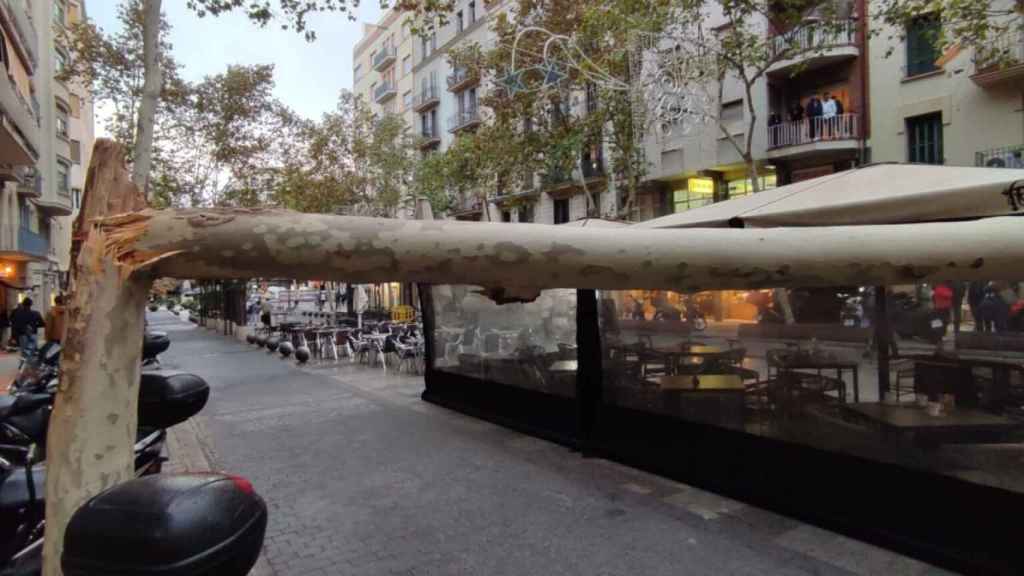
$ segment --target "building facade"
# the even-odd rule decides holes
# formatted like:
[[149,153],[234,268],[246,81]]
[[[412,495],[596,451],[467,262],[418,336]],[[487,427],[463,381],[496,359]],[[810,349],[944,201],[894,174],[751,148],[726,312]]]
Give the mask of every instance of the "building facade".
[[41,311],[46,311],[65,284],[70,265],[71,227],[79,206],[93,140],[93,102],[86,89],[59,81],[56,77],[72,56],[58,39],[58,31],[86,17],[84,1],[80,0],[53,0],[33,2],[8,0],[0,4],[4,47],[3,58],[8,71],[1,103],[9,141],[0,160],[8,177],[4,180],[0,210],[0,279],[4,284],[0,305],[9,310],[23,297],[32,297]]
[[[876,103],[871,112],[871,147],[873,160],[973,166],[1024,168],[1024,34],[1019,32],[998,38],[982,49],[953,47],[946,52],[938,51],[928,40],[930,31],[941,24],[935,17],[921,16],[906,31],[884,30],[872,38],[870,46],[870,100]],[[1015,0],[1008,0],[1002,4],[1009,5]]]

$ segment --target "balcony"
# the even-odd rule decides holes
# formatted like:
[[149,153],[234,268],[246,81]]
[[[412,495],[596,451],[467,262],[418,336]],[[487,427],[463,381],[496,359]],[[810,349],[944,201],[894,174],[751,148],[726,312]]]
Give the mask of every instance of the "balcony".
[[0,164],[23,166],[34,165],[38,156],[39,126],[31,106],[15,85],[14,80],[6,74],[0,73],[0,123]]
[[830,118],[819,117],[797,121],[785,122],[768,127],[768,158],[794,158],[821,155],[859,149],[860,142],[858,114],[849,113]]
[[447,86],[449,91],[455,93],[463,91],[479,84],[479,76],[475,71],[471,71],[465,68],[456,68],[447,78]]
[[374,54],[372,61],[372,65],[375,71],[381,72],[385,70],[390,66],[394,64],[397,58],[397,52],[396,48],[387,46],[382,48]]
[[971,78],[974,83],[982,87],[991,87],[1005,84],[1018,83],[1024,81],[1024,32],[1019,32],[1015,34],[1008,34],[996,39],[984,47],[977,48],[974,59],[975,71]]
[[440,135],[431,130],[425,130],[421,132],[418,142],[418,147],[422,150],[430,149],[440,145],[441,141]]
[[31,257],[39,259],[46,259],[50,252],[49,239],[37,233],[30,230],[29,228],[19,227],[18,244],[18,251]]
[[32,198],[38,198],[42,196],[42,176],[36,172],[35,168],[29,168],[21,167],[17,187],[17,194]]
[[483,202],[480,196],[474,194],[472,195],[460,195],[452,199],[451,214],[458,217],[463,216],[469,216],[481,213],[483,209]]
[[378,104],[382,104],[393,98],[397,95],[397,91],[394,85],[388,81],[377,86],[374,92],[374,101]]
[[768,69],[770,75],[790,75],[800,67],[804,69],[812,69],[859,57],[859,49],[857,45],[857,20],[846,20],[839,23],[806,23],[787,32],[776,34],[770,38],[770,49],[774,57],[784,57]]
[[9,22],[13,23],[13,27],[16,34],[16,49],[22,52],[23,59],[29,63],[30,74],[38,63],[38,55],[37,51],[38,41],[38,35],[30,16],[30,7],[25,0],[1,0],[0,7]]
[[982,167],[1003,168],[1011,168],[1024,169],[1024,145],[996,148],[978,152],[976,154],[976,166]]
[[457,113],[449,118],[449,132],[455,133],[474,128],[478,126],[482,121],[480,114],[478,109],[474,108]]
[[436,86],[429,86],[421,91],[421,93],[415,96],[413,102],[413,110],[417,113],[422,113],[436,107],[440,102],[440,93]]

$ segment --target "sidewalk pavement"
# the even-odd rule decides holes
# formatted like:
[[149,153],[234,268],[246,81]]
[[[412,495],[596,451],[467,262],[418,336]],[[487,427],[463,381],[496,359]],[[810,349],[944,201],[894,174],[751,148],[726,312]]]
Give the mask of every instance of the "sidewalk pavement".
[[211,383],[211,401],[200,416],[171,431],[172,469],[222,468],[249,478],[271,507],[262,573],[283,576],[372,575],[671,575],[767,574],[906,575],[946,574],[932,566],[746,504],[600,459],[584,459],[559,446],[420,401],[422,379],[343,362],[333,365],[300,367],[277,356],[165,315],[150,315],[150,322],[171,333],[172,349],[163,358],[165,367],[199,373]]

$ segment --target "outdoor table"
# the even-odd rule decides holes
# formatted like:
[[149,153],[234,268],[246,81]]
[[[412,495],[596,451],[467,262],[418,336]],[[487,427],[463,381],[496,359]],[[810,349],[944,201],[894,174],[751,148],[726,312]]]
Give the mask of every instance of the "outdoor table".
[[661,389],[673,389],[697,391],[714,391],[745,390],[741,377],[736,374],[696,374],[692,375],[685,374],[681,375],[665,375],[654,380]]
[[955,408],[944,415],[932,416],[921,407],[914,405],[890,405],[878,403],[855,403],[847,405],[848,409],[867,418],[881,427],[883,436],[896,435],[944,441],[948,443],[986,441],[994,435],[1001,435],[1018,429],[1020,425],[1010,418],[971,408]]
[[[920,388],[929,394],[954,393],[958,406],[971,407],[981,405],[988,408],[999,409],[1003,407],[1010,394],[1011,373],[1016,372],[1024,374],[1024,364],[1011,361],[964,357],[946,354],[900,355],[899,360],[909,360],[914,363],[915,390],[920,386],[918,381],[933,378],[943,383],[937,386],[934,382],[921,382]],[[978,388],[975,384],[974,370],[979,368],[992,370],[991,386],[979,403]]]
[[779,354],[773,359],[769,355],[769,371],[774,368],[778,371],[800,374],[801,370],[814,370],[819,377],[823,371],[835,371],[837,381],[842,383],[839,401],[846,403],[846,382],[843,377],[843,373],[849,370],[852,374],[852,378],[854,397],[854,403],[859,402],[859,382],[858,363],[854,361],[844,361],[830,355],[796,352],[786,349],[782,349],[783,354]]

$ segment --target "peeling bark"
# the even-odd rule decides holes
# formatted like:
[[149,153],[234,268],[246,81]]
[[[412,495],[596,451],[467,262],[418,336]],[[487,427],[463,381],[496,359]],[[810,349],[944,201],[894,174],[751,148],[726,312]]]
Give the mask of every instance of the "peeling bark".
[[149,275],[138,271],[149,263],[133,247],[143,233],[145,220],[130,214],[109,220],[118,226],[98,226],[93,219],[119,209],[145,206],[140,193],[128,178],[121,149],[107,140],[97,142],[87,180],[82,213],[75,225],[76,237],[72,292],[68,312],[68,324],[61,361],[62,374],[48,433],[46,505],[46,535],[44,547],[44,575],[59,576],[64,529],[76,508],[93,495],[134,476],[133,446],[135,439],[144,308],[151,283]]

